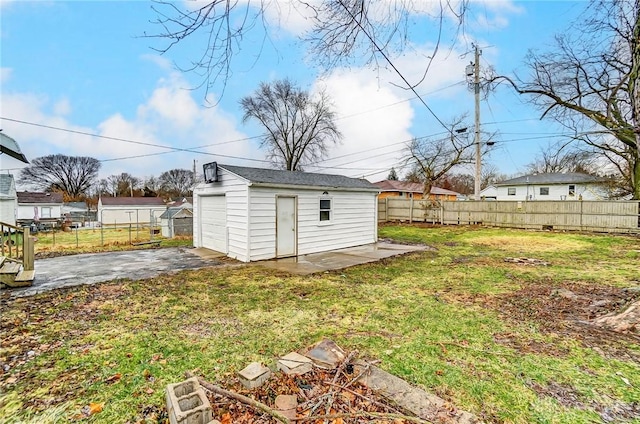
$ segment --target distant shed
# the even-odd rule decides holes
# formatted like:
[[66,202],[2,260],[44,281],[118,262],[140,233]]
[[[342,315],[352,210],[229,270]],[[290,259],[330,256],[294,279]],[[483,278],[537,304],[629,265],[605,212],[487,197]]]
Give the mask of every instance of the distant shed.
[[158,197],[100,197],[98,202],[97,217],[98,221],[105,225],[110,225],[147,224],[151,223],[157,225],[160,215],[167,209],[163,199]]
[[377,196],[380,190],[368,181],[343,176],[223,165],[216,165],[217,173],[213,179],[194,187],[194,246],[212,249],[244,262],[295,256],[373,243],[377,241]]

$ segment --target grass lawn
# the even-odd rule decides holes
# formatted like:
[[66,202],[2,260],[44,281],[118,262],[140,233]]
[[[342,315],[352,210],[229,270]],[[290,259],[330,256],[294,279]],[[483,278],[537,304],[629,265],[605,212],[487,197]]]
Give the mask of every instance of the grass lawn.
[[[380,359],[381,367],[493,423],[559,423],[640,422],[640,347],[638,333],[623,335],[592,326],[588,321],[595,316],[620,310],[640,295],[640,238],[632,237],[458,227],[431,228],[395,225],[380,227],[380,237],[429,245],[436,249],[339,271],[303,277],[285,275],[253,265],[188,271],[144,281],[119,281],[46,293],[20,300],[0,299],[1,330],[0,359],[0,423],[78,421],[100,423],[145,422],[146,411],[163,408],[165,385],[182,380],[186,370],[194,370],[213,383],[229,376],[253,361],[272,362],[276,357],[328,337],[348,350],[359,349],[361,356]],[[548,262],[550,266],[534,266],[505,262],[505,257],[526,257]]]

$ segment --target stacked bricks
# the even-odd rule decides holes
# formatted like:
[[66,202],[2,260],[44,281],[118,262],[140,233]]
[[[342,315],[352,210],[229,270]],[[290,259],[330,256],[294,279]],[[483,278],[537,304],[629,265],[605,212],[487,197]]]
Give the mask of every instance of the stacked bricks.
[[207,398],[196,377],[194,377],[182,382],[168,385],[166,392],[166,401],[170,424],[208,424],[212,423],[212,413],[211,406]]

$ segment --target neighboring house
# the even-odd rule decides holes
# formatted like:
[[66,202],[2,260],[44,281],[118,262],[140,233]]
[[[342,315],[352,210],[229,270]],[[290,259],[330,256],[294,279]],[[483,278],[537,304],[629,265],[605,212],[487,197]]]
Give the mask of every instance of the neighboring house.
[[166,210],[166,205],[162,198],[156,197],[100,197],[97,210],[97,220],[103,225],[125,225],[134,224],[157,225],[159,218]]
[[[385,180],[374,183],[381,191],[379,198],[394,197],[404,198],[423,199],[424,197],[424,184],[394,180]],[[460,195],[459,193],[453,191],[432,186],[430,191],[429,198],[431,200],[439,200],[456,201]]]
[[497,200],[498,190],[496,186],[494,185],[490,185],[480,191],[480,199],[485,200]]
[[504,181],[495,184],[497,191],[497,200],[512,200],[516,201],[533,200],[602,200],[608,198],[607,179],[586,174],[578,173],[544,173],[527,175]]
[[167,203],[168,208],[169,207],[185,207],[189,209],[193,209],[193,197],[183,197],[183,198],[173,201]]
[[17,197],[13,175],[9,174],[0,174],[0,222],[15,226],[16,222],[17,201]]
[[56,225],[61,221],[62,215],[63,196],[62,193],[28,192],[17,192],[17,201],[18,207],[17,209],[16,220],[18,224],[29,225],[34,222],[45,224]]
[[169,207],[160,217],[161,235],[168,238],[172,238],[175,236],[193,236],[193,209],[185,204],[181,206],[175,207]]
[[194,191],[194,246],[207,248],[225,253],[230,257],[246,262],[308,254],[373,243],[377,241],[377,196],[380,189],[367,181],[343,176],[221,165],[217,165],[217,173],[207,178],[208,182],[198,184]]

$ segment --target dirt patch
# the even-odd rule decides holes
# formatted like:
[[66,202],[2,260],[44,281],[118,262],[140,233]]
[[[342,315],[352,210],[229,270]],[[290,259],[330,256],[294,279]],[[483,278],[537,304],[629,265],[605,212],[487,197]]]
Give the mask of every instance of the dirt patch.
[[636,402],[632,403],[615,402],[607,404],[592,401],[587,403],[582,399],[573,387],[555,382],[551,382],[546,385],[542,385],[533,381],[527,385],[541,397],[549,397],[555,399],[558,403],[567,408],[572,408],[584,410],[589,409],[596,411],[604,423],[618,423],[634,419],[640,418],[640,403]]
[[[567,282],[560,284],[549,281],[543,281],[537,284],[527,284],[520,290],[500,296],[483,298],[482,301],[499,311],[506,319],[518,322],[535,321],[543,332],[559,334],[578,341],[608,357],[612,357],[627,360],[631,358],[637,361],[640,357],[639,353],[630,349],[629,344],[640,344],[640,333],[636,332],[621,333],[605,327],[600,327],[593,324],[595,318],[610,314],[620,313],[634,302],[640,299],[640,291],[599,285],[571,283]],[[563,353],[560,351],[554,351],[553,347],[537,346],[532,342],[496,335],[496,341],[513,347],[523,352],[541,350],[554,355]]]

